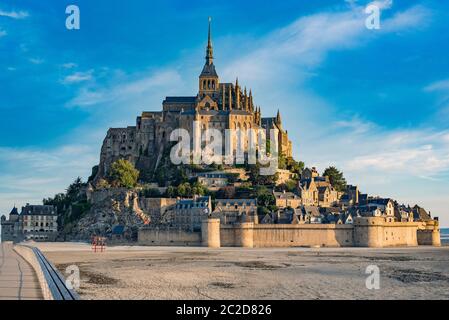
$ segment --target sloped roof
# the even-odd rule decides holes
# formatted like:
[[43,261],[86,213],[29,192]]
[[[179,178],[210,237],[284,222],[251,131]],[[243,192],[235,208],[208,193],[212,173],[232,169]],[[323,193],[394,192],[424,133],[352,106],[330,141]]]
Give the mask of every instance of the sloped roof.
[[28,205],[24,207],[22,207],[21,215],[55,215],[57,214],[57,210],[55,206],[51,205]]
[[237,204],[237,205],[241,206],[242,205],[252,206],[250,205],[256,206],[257,204],[257,200],[255,199],[217,199],[215,200],[217,205],[220,204],[224,206],[226,206],[226,204],[233,205]]
[[312,216],[317,217],[321,216],[320,212],[318,207],[314,206],[303,206],[302,209],[305,214],[310,214]]
[[163,103],[185,103],[192,104],[196,102],[196,98],[198,97],[192,96],[173,96],[171,97],[166,97]]
[[389,198],[371,198],[373,199],[368,199],[368,203],[384,205],[385,205],[389,204],[387,203],[393,200]]
[[202,73],[201,71],[200,77],[204,77],[202,76],[209,77],[218,77],[218,75],[216,71],[215,67],[213,63],[209,64],[206,63],[203,68]]
[[416,205],[417,206],[413,207],[413,219],[416,220],[421,220],[425,221],[427,220],[431,220],[431,217],[424,208],[422,208]]
[[279,199],[295,199],[300,198],[297,195],[291,192],[273,192],[274,196]]

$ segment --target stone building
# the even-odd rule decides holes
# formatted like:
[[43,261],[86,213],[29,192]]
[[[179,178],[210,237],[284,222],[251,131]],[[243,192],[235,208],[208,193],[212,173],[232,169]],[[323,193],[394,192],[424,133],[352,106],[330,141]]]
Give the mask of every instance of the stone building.
[[199,231],[201,228],[201,221],[209,216],[212,212],[212,207],[211,200],[210,196],[200,197],[196,196],[192,199],[182,199],[178,200],[173,210],[173,226],[187,231]]
[[291,192],[277,192],[273,191],[273,194],[275,198],[275,205],[279,208],[285,208],[289,207],[294,209],[299,207],[302,203],[301,198],[297,195]]
[[231,224],[236,223],[249,222],[258,223],[257,208],[257,199],[217,199],[215,202],[215,208],[212,215],[215,218],[219,218],[222,224]]
[[339,205],[340,195],[334,188],[330,182],[328,177],[321,177],[315,167],[311,169],[307,168],[303,170],[300,182],[299,180],[297,191],[302,200],[303,205],[313,206],[328,207]]
[[9,219],[7,219],[5,215],[1,215],[1,241],[10,241],[17,242],[22,240],[22,226],[21,222],[19,218],[19,212],[15,206],[11,211],[9,215]]
[[139,204],[140,208],[150,217],[151,225],[156,226],[166,223],[172,219],[172,215],[173,209],[177,203],[177,199],[173,198],[139,198]]
[[301,201],[302,205],[311,206],[318,206],[318,189],[313,179],[305,179],[298,182],[298,186],[297,191],[301,199]]
[[[145,111],[136,119],[136,125],[125,128],[109,128],[101,149],[100,162],[97,179],[105,176],[112,162],[120,158],[126,159],[132,162],[139,170],[153,172],[157,166],[164,150],[170,146],[170,135],[175,128],[187,129],[192,139],[194,129],[203,131],[209,128],[218,129],[224,135],[225,129],[263,129],[268,130],[274,128],[279,130],[279,153],[287,157],[292,156],[292,144],[282,126],[280,111],[275,118],[262,118],[261,108],[255,105],[252,91],[242,87],[237,80],[233,83],[221,81],[214,65],[213,50],[210,28],[210,23],[205,64],[198,78],[198,92],[195,96],[179,97],[166,97],[162,104],[162,111]],[[231,150],[235,153],[238,141],[235,135],[232,139],[233,145]],[[248,145],[246,140],[241,144],[246,152]]]
[[217,171],[218,172],[211,172],[197,173],[196,176],[198,182],[207,187],[210,191],[215,191],[227,185],[228,183],[228,177],[226,173]]
[[54,241],[57,236],[57,229],[58,225],[57,220],[57,210],[55,206],[49,205],[30,205],[28,204],[24,207],[22,207],[21,215],[20,215],[22,223],[23,233],[24,240],[45,241]]
[[30,205],[28,204],[24,207],[22,207],[20,215],[16,207],[12,208],[8,221],[4,215],[1,219],[2,233],[2,241],[10,241],[19,242],[23,240],[46,241],[54,241],[58,234],[57,211],[56,207],[48,205]]

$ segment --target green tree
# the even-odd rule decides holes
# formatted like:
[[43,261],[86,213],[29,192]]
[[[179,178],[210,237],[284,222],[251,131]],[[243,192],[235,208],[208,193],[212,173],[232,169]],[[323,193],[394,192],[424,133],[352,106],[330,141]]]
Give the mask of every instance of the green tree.
[[191,192],[191,196],[196,195],[202,196],[207,195],[209,190],[203,185],[200,183],[196,182],[192,185]]
[[249,179],[253,184],[254,185],[270,185],[275,184],[279,177],[279,176],[278,172],[273,175],[261,175],[260,172],[260,165],[257,163],[258,164],[249,166]]
[[288,169],[292,172],[298,174],[298,176],[301,175],[302,171],[303,171],[305,166],[304,162],[300,161],[296,161],[292,158],[291,158],[288,164]]
[[293,192],[296,190],[297,186],[297,181],[295,180],[287,180],[286,182],[279,185],[275,188],[278,191],[284,191]]
[[166,191],[165,193],[166,197],[172,198],[176,198],[178,196],[177,192],[177,188],[173,186],[169,186]]
[[265,187],[259,187],[256,192],[258,204],[265,207],[269,207],[271,205],[275,205],[275,199],[273,194]]
[[332,166],[331,166],[324,171],[323,176],[325,176],[329,177],[329,180],[333,187],[338,191],[344,191],[346,188],[347,183],[344,177],[343,172],[340,172],[336,167]]
[[69,185],[69,186],[66,191],[66,194],[69,199],[76,199],[82,187],[85,186],[85,185],[80,177],[77,177],[73,183]]
[[130,188],[134,188],[137,184],[137,180],[139,176],[139,171],[135,168],[133,164],[128,161],[123,159],[119,159],[112,164],[110,171],[109,178],[114,186]]

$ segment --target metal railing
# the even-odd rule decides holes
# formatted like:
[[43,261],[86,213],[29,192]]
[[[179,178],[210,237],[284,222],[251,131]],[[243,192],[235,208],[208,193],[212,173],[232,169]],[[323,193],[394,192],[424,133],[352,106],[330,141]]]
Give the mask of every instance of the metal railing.
[[80,300],[79,296],[73,289],[69,289],[66,285],[65,279],[62,275],[47,259],[37,247],[31,247],[42,269],[44,276],[54,300]]

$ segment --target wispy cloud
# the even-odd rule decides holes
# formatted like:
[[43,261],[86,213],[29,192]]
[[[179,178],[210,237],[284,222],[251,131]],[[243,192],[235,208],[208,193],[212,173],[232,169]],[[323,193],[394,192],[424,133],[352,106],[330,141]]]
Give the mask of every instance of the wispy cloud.
[[91,80],[93,79],[93,70],[90,70],[86,72],[76,72],[72,74],[65,77],[62,81],[63,84],[69,84],[78,83]]
[[71,62],[66,63],[62,64],[62,67],[66,69],[71,69],[76,67],[77,65],[78,64]]
[[338,121],[324,133],[327,138],[316,142],[314,149],[313,156],[323,167],[332,163],[338,163],[346,172],[350,172],[353,176],[369,174],[374,180],[386,175],[391,177],[398,176],[403,176],[439,179],[441,175],[449,173],[449,131],[445,130],[438,131],[433,129],[407,129],[387,130],[370,122],[364,124],[361,119]]
[[443,79],[445,80],[440,80],[432,83],[428,85],[424,88],[424,90],[429,92],[440,91],[449,91],[449,79]]
[[[224,75],[234,79],[237,74],[246,75],[246,80],[253,82],[268,81],[275,79],[285,78],[285,74],[290,74],[292,66],[301,67],[295,69],[296,79],[308,76],[310,69],[319,65],[329,52],[348,49],[360,46],[370,40],[375,39],[377,35],[405,30],[411,30],[422,26],[425,21],[429,20],[431,14],[429,10],[422,6],[415,6],[397,13],[393,17],[382,20],[381,30],[374,32],[365,28],[366,15],[363,6],[353,5],[348,10],[323,12],[299,18],[287,26],[274,31],[265,37],[254,42],[253,47],[257,49],[237,59],[224,70]],[[382,8],[387,9],[391,7],[391,1],[382,1],[378,3]]]
[[143,77],[134,78],[126,77],[107,87],[98,87],[94,86],[90,87],[83,87],[77,96],[68,103],[67,106],[72,107],[87,107],[104,104],[108,102],[121,103],[124,101],[130,101],[142,98],[143,99],[147,99],[157,90],[161,90],[165,93],[169,93],[171,88],[173,90],[173,84],[176,83],[178,87],[182,84],[182,80],[178,72],[174,70],[164,70],[160,71],[157,71]]
[[414,29],[426,27],[429,21],[431,21],[432,11],[425,7],[421,5],[416,5],[402,12],[396,13],[393,17],[382,22],[382,27],[383,32],[392,32],[414,30]]
[[4,30],[0,29],[0,37],[2,37],[7,35],[7,32]]
[[8,11],[0,10],[0,16],[8,17],[14,19],[24,19],[28,17],[29,17],[29,13],[25,11]]
[[74,180],[78,176],[87,177],[90,173],[90,168],[98,162],[98,150],[87,145],[77,145],[67,145],[52,149],[26,148],[14,148],[0,147],[0,212],[5,213],[13,204],[22,205],[27,202],[40,203],[44,197],[48,197],[60,192],[63,192],[69,182]]
[[32,64],[36,64],[37,65],[41,64],[45,62],[43,59],[39,58],[30,58],[29,60]]

